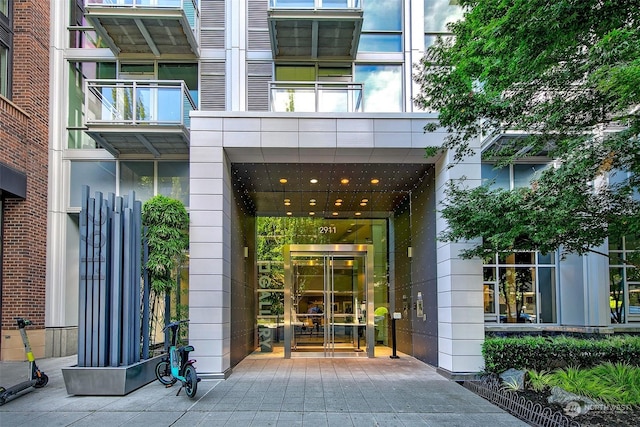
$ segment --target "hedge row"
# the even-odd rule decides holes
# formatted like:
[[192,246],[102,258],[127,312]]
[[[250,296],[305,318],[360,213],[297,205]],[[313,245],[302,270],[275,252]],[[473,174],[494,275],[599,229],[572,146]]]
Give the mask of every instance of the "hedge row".
[[587,368],[595,366],[605,362],[620,363],[626,363],[636,366],[640,366],[640,336],[625,336],[612,336],[605,339],[584,339],[560,336],[554,337],[529,336],[502,338],[486,338],[482,348],[485,364],[485,371],[489,373],[500,373],[510,368],[523,369],[532,369],[537,371],[557,369],[569,366]]

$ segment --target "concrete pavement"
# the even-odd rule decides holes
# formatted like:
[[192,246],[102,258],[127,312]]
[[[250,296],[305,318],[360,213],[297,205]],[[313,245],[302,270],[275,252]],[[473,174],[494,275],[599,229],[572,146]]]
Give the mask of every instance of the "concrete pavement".
[[[176,397],[177,387],[167,388],[155,381],[125,396],[72,396],[67,394],[60,367],[75,365],[76,357],[37,360],[38,365],[50,378],[48,385],[17,398],[0,407],[0,426],[7,426],[155,426],[341,426],[478,426],[507,427],[527,425],[459,385],[442,377],[431,367],[409,356],[402,355],[399,360],[386,357],[367,358],[296,358],[287,360],[280,358],[248,357],[235,367],[228,380],[202,380],[195,399],[189,399],[183,392]],[[0,362],[0,384],[4,386],[15,384],[13,378],[26,376],[26,363]]]

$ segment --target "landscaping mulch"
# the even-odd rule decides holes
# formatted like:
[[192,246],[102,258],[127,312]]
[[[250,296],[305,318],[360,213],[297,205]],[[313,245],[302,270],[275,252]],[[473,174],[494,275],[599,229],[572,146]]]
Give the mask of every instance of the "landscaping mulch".
[[[605,410],[591,410],[583,414],[568,418],[577,422],[584,427],[615,427],[640,426],[640,408],[622,406],[620,407],[610,407]],[[539,392],[535,392],[531,390],[522,390],[515,393],[535,403],[540,404],[543,408],[548,406],[553,412],[557,411],[565,413],[564,408],[559,405],[548,403],[549,391]]]

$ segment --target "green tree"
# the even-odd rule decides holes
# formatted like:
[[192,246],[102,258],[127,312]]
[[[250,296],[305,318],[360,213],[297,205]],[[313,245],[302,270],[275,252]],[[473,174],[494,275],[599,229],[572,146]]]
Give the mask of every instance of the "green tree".
[[[442,212],[450,227],[440,238],[451,241],[478,239],[479,244],[461,254],[466,257],[482,255],[484,251],[527,250],[551,251],[561,248],[566,252],[585,253],[600,245],[607,236],[640,235],[640,140],[640,0],[459,0],[465,11],[464,19],[449,26],[454,37],[440,39],[431,47],[417,68],[415,78],[422,88],[416,102],[425,109],[439,111],[439,123],[426,127],[430,131],[443,126],[450,134],[439,149],[453,151],[458,161],[473,152],[468,142],[479,137],[497,139],[509,130],[523,136],[499,139],[500,143],[485,150],[483,156],[502,166],[527,156],[544,155],[554,159],[554,167],[548,167],[530,187],[510,191],[490,189],[488,184],[471,190],[463,182],[451,183]],[[426,153],[432,156],[438,149]]]

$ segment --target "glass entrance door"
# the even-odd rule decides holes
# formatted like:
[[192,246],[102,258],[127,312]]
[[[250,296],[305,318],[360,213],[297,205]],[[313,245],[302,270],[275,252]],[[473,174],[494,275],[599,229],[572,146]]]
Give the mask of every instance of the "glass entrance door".
[[373,358],[373,310],[369,308],[369,301],[373,307],[373,287],[368,284],[373,272],[373,256],[370,245],[292,245],[285,249],[285,357],[314,355],[324,357],[365,355]]

